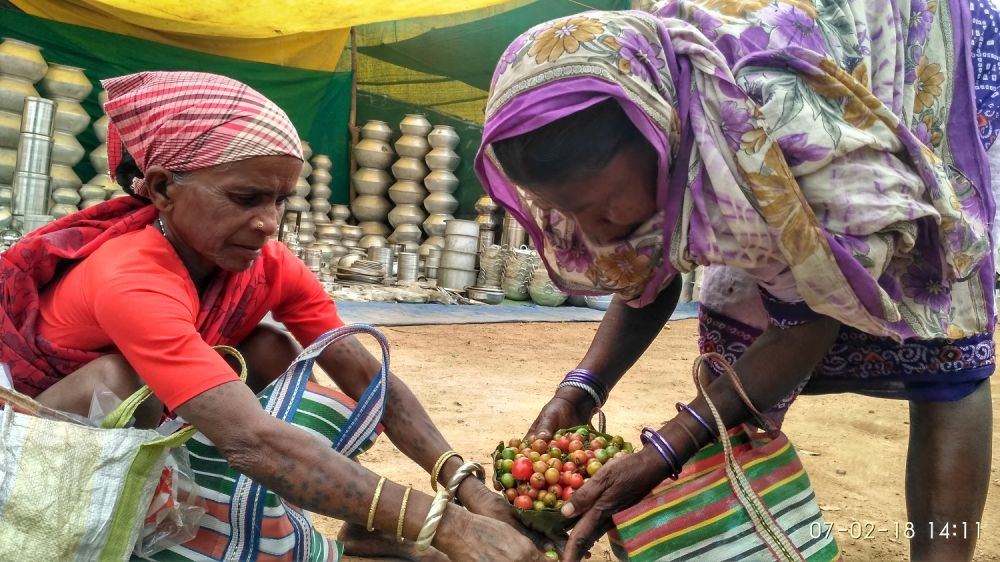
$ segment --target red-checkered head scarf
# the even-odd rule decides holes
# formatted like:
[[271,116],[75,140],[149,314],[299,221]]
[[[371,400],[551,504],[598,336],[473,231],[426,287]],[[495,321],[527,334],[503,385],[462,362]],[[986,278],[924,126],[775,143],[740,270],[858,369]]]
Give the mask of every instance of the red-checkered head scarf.
[[[241,82],[219,75],[191,72],[142,72],[102,81],[109,99],[104,109],[109,117],[108,148],[110,171],[113,176],[122,156],[122,145],[128,150],[143,173],[151,166],[159,165],[173,171],[191,171],[259,156],[290,155],[302,159],[301,143],[296,130],[283,110],[264,96]],[[131,186],[137,195],[148,197],[148,188],[143,180],[137,178]]]

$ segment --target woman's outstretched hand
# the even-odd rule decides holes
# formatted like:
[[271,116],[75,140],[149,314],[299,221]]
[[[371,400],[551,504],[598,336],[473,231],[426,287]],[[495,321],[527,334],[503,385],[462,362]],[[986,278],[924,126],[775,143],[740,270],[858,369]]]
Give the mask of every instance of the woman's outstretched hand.
[[636,453],[611,460],[596,474],[574,493],[562,510],[564,516],[578,519],[571,533],[561,558],[561,562],[578,562],[584,558],[589,550],[598,539],[614,527],[612,515],[635,504],[642,499],[668,476],[667,464],[653,448],[647,448]]
[[542,551],[553,549],[562,551],[566,540],[566,536],[548,536],[529,527],[517,517],[509,502],[502,496],[491,491],[476,481],[474,491],[462,496],[462,504],[471,512],[507,524],[532,542],[536,548]]
[[587,392],[573,387],[565,387],[558,390],[555,395],[542,409],[525,436],[529,442],[539,439],[550,441],[556,431],[587,424],[596,405],[593,400]]

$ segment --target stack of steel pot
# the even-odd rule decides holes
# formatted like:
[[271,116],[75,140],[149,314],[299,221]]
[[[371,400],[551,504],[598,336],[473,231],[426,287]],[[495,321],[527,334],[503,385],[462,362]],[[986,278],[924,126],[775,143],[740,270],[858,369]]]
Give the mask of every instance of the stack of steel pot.
[[568,299],[569,295],[558,288],[551,280],[547,270],[543,265],[539,264],[534,271],[528,286],[528,291],[533,302],[542,306],[554,307],[562,305]]
[[54,142],[53,136],[54,132],[55,102],[37,97],[26,97],[24,103],[15,167],[12,176],[12,210],[14,226],[25,234],[52,221],[53,217],[48,213],[51,178],[49,174]]
[[408,252],[417,252],[423,237],[420,224],[428,217],[421,206],[427,194],[423,182],[429,171],[424,159],[431,151],[427,136],[432,130],[432,126],[424,115],[412,114],[406,116],[400,123],[402,135],[395,145],[400,158],[392,167],[393,174],[397,181],[389,190],[390,196],[397,205],[389,214],[389,221],[395,229],[388,239],[390,243],[404,244]]
[[315,241],[314,233],[315,227],[310,216],[310,203],[306,198],[310,193],[312,189],[307,179],[312,173],[312,167],[309,160],[313,153],[307,142],[302,142],[303,159],[304,158],[300,176],[296,182],[294,194],[285,201],[285,210],[293,212],[286,215],[285,221],[287,225],[298,225],[294,229],[297,235],[298,243],[303,246],[307,246]]
[[[96,174],[93,178],[80,188],[79,193],[82,200],[78,206],[82,209],[87,208],[101,203],[112,196],[119,196],[126,193],[110,177],[106,143],[108,132],[109,119],[105,112],[100,118],[93,122],[92,127],[96,137],[101,144],[95,150],[90,153],[90,160]],[[108,100],[107,92],[102,90],[97,97],[102,109]]]
[[469,286],[475,286],[478,277],[476,264],[478,257],[479,231],[479,224],[474,221],[452,219],[447,221],[445,228],[444,250],[441,255],[437,278],[438,287],[462,290]]
[[[52,151],[51,181],[52,215],[58,218],[76,211],[81,198],[79,192],[83,182],[72,168],[85,156],[85,150],[75,137],[90,124],[90,118],[80,104],[92,91],[93,86],[81,68],[55,64],[50,64],[40,83],[41,89],[46,97],[56,102],[54,143]],[[108,169],[106,145],[100,145],[90,157],[97,171]]]
[[330,172],[332,165],[332,161],[327,155],[317,154],[311,160],[312,166],[310,204],[312,214],[311,218],[315,225],[329,224],[331,220],[329,214],[332,207],[329,200],[332,194],[329,186],[332,179]]
[[10,223],[12,194],[11,186],[16,166],[17,152],[22,130],[22,114],[26,98],[40,96],[33,86],[47,73],[48,67],[40,52],[41,47],[5,37],[0,45],[0,228],[6,227]]
[[424,184],[430,193],[424,201],[424,206],[430,214],[423,224],[424,230],[429,237],[424,245],[443,247],[446,221],[454,218],[452,214],[458,209],[458,201],[453,195],[458,186],[459,181],[453,172],[457,167],[460,160],[455,150],[461,141],[453,127],[438,125],[428,136],[428,141],[433,149],[425,159],[431,171],[424,179]]
[[480,252],[494,244],[495,230],[497,224],[494,213],[499,207],[490,196],[484,195],[476,202],[475,208],[479,214],[476,219],[480,226]]
[[503,278],[500,284],[508,299],[520,301],[529,300],[529,285],[539,261],[537,252],[526,249],[518,249],[509,252],[504,268]]
[[[393,179],[387,171],[397,157],[390,143],[394,133],[386,122],[371,120],[361,130],[361,140],[352,150],[359,168],[354,174],[351,179],[356,195],[349,208],[359,222],[363,235],[384,238],[389,235],[390,229],[385,223],[393,204],[385,197]],[[365,242],[374,246],[374,241],[370,239]],[[334,217],[336,223],[337,217],[335,212]]]

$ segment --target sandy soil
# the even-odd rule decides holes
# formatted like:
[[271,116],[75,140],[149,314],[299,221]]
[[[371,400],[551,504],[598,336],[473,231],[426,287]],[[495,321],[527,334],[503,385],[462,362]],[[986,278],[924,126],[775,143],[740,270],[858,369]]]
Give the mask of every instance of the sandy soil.
[[[579,323],[571,324],[523,324],[384,328],[392,346],[393,370],[409,384],[455,449],[469,459],[485,460],[497,443],[525,431],[563,374],[576,365],[594,335],[598,324]],[[847,561],[908,560],[908,541],[875,532],[871,538],[851,539],[852,522],[856,536],[866,522],[888,530],[906,523],[903,481],[908,429],[907,403],[846,395],[827,397],[801,397],[788,414],[784,429],[798,449],[816,454],[802,457],[828,522],[848,531],[836,535]],[[693,398],[690,369],[697,352],[695,319],[670,323],[645,356],[615,390],[606,409],[610,431],[635,438],[643,426],[657,427],[672,416],[672,403]],[[976,561],[1000,561],[1000,415],[996,415],[991,481]],[[393,480],[430,492],[428,476],[394,447],[386,438],[360,459],[369,468]],[[318,528],[335,536],[340,523],[316,516]],[[594,550],[596,560],[612,560],[605,539]],[[995,412],[1000,413],[1000,377],[992,377]]]

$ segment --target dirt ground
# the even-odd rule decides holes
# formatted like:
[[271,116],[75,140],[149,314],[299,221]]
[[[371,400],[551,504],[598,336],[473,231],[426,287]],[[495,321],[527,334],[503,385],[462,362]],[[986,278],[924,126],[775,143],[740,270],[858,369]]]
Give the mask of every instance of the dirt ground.
[[[523,434],[564,373],[577,365],[599,325],[590,323],[399,327],[383,329],[392,346],[392,369],[412,388],[453,447],[467,459],[486,460],[498,441]],[[846,531],[835,535],[847,561],[889,561],[909,559],[907,541],[876,532],[869,538],[854,539],[866,523],[885,529],[905,525],[904,471],[908,429],[907,403],[848,395],[800,398],[788,414],[783,428],[798,449],[816,454],[802,457],[827,521]],[[609,430],[635,442],[642,426],[657,427],[672,416],[674,402],[693,398],[690,369],[697,352],[695,319],[670,323],[645,355],[613,392],[606,410]],[[1000,561],[1000,406],[1000,377],[992,377],[995,426],[990,489],[976,561]],[[367,467],[391,479],[431,493],[427,475],[384,438],[360,459]],[[316,516],[319,529],[335,537],[339,522]],[[597,561],[612,560],[605,538],[593,550]]]

